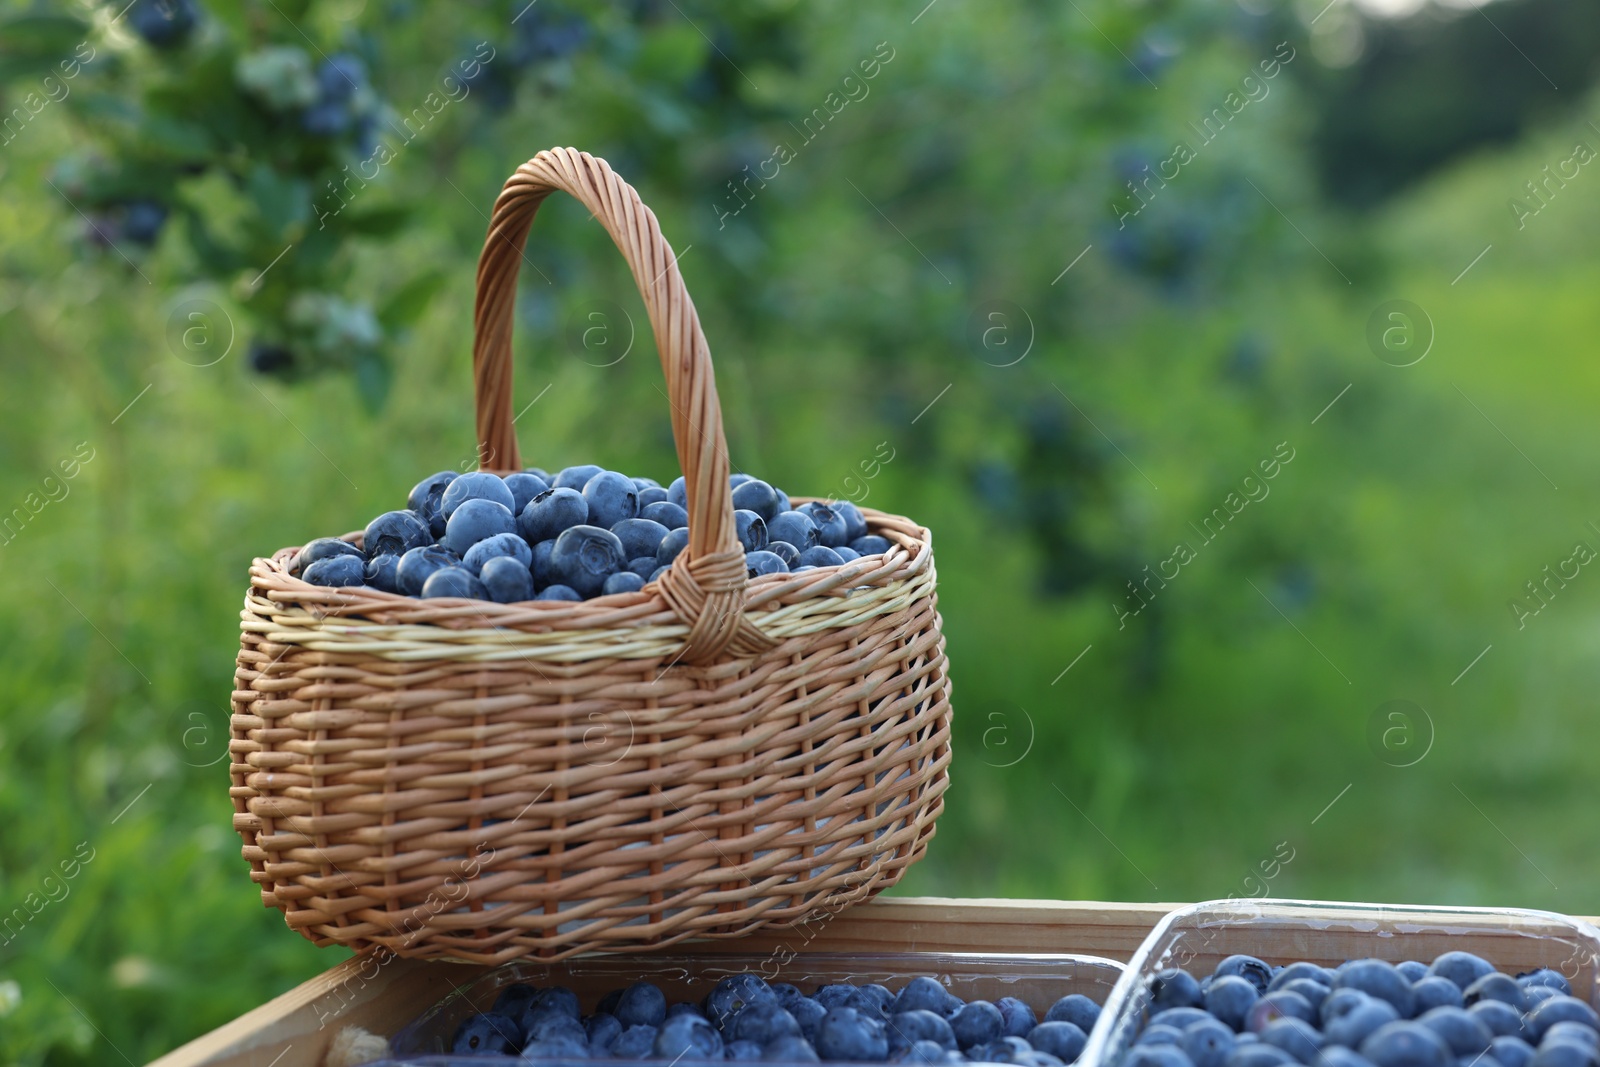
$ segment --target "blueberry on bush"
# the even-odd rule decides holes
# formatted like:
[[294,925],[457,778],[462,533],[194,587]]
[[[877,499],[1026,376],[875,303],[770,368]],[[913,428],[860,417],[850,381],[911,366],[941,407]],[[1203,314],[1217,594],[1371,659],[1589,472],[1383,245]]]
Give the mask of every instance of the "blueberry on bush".
[[153,47],[160,49],[174,48],[184,43],[195,28],[199,12],[194,0],[135,0],[126,10],[126,18],[135,32]]
[[578,491],[566,487],[556,487],[535,496],[518,516],[518,530],[530,544],[555,538],[566,529],[589,523],[589,505]]

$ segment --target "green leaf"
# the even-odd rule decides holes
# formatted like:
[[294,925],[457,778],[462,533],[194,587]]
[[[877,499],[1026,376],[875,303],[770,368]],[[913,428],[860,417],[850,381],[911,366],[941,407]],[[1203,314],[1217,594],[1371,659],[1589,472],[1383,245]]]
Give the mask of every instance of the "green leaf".
[[76,48],[85,41],[90,28],[87,22],[68,16],[28,14],[0,20],[0,58],[12,63],[33,64],[51,67],[72,57]]
[[378,319],[388,332],[411,327],[422,315],[433,298],[444,286],[447,276],[442,270],[430,270],[411,279],[389,296],[377,309]]
[[387,206],[359,212],[342,213],[336,216],[344,229],[351,233],[377,237],[384,237],[394,235],[411,219],[411,208],[402,206]]
[[252,168],[246,182],[246,191],[257,207],[260,225],[270,239],[277,240],[290,239],[289,230],[304,227],[311,217],[311,199],[308,182],[300,179],[285,177],[266,164],[262,163]]
[[356,355],[356,385],[364,407],[370,414],[375,414],[383,408],[392,386],[393,372],[388,360],[378,352],[362,351]]

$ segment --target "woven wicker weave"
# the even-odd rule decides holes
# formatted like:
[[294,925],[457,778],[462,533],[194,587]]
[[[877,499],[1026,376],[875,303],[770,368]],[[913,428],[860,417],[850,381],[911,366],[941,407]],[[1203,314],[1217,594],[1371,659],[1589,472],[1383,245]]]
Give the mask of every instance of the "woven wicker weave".
[[748,580],[733,521],[726,449],[709,352],[671,251],[652,214],[601,159],[559,148],[521,165],[498,198],[479,268],[474,358],[480,449],[486,469],[515,470],[521,463],[512,430],[510,329],[520,251],[539,203],[558,188],[580,200],[609,231],[638,280],[666,373],[677,451],[687,481],[690,542],[674,567],[642,591],[577,602],[494,603],[313,587],[291,574],[295,548],[253,562],[233,697],[231,765],[236,826],[264,902],[316,943],[485,962],[667,945],[690,936],[732,936],[862,900],[890,885],[923,853],[941,808],[949,756],[949,692],[929,532],[907,519],[863,509],[871,530],[890,539],[892,550],[835,567]]

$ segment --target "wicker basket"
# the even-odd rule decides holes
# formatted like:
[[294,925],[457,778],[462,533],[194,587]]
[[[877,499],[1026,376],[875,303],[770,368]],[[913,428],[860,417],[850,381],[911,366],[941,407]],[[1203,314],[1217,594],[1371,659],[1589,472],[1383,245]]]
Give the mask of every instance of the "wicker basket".
[[893,548],[834,568],[748,579],[735,534],[725,440],[709,351],[671,251],[652,213],[602,159],[556,148],[521,165],[498,197],[478,272],[474,360],[480,457],[500,472],[522,466],[512,426],[512,310],[522,246],[539,204],[555,189],[574,195],[604,225],[630,265],[644,299],[666,375],[678,458],[686,477],[690,540],[675,566],[641,591],[576,602],[494,603],[314,587],[291,575],[294,548],[254,562],[242,617],[230,743],[235,823],[264,902],[315,943],[484,962],[663,946],[691,936],[731,936],[836,910],[891,886],[924,851],[941,808],[950,754],[949,691],[929,532],[908,519],[863,509],[869,526]]

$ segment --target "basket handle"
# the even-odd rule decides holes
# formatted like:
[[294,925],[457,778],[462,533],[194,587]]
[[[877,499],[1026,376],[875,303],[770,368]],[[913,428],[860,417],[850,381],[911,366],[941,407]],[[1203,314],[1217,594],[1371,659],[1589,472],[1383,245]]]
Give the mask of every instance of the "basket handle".
[[734,521],[726,443],[709,348],[671,250],[652,212],[604,160],[568,147],[543,151],[516,169],[497,198],[478,268],[473,358],[480,467],[514,471],[522,466],[513,424],[511,339],[516,284],[526,238],[537,210],[551,191],[563,190],[581,202],[607,230],[633,272],[649,317],[666,380],[676,449],[686,485],[689,539],[683,554],[657,583],[664,600],[691,629],[679,661],[702,664],[726,652],[749,656],[775,645],[743,613],[747,572]]

